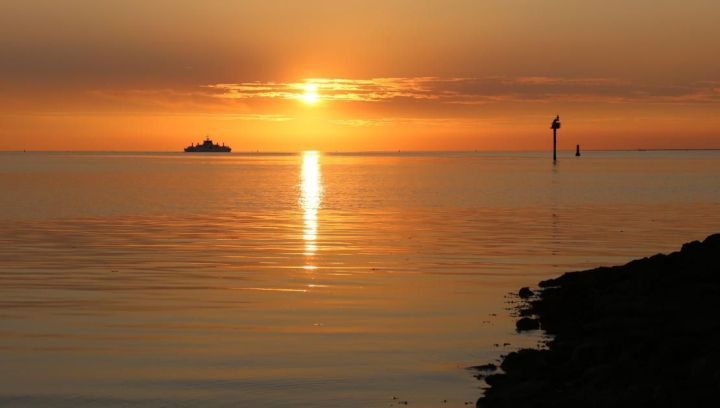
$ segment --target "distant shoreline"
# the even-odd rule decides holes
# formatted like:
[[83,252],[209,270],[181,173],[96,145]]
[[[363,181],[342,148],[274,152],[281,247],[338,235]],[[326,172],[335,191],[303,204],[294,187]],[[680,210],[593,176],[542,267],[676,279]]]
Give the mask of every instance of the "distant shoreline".
[[496,368],[493,364],[477,367],[490,387],[477,403],[477,407],[696,407],[713,406],[720,386],[720,320],[716,317],[720,306],[720,234],[714,234],[701,241],[686,243],[679,252],[636,260],[622,266],[567,273],[558,278],[540,282],[540,292],[536,295],[528,288],[523,288],[518,295],[526,300],[520,310],[521,319],[517,323],[518,330],[532,330],[540,327],[553,336],[546,350],[525,349],[505,355],[500,367],[505,373],[494,373]]

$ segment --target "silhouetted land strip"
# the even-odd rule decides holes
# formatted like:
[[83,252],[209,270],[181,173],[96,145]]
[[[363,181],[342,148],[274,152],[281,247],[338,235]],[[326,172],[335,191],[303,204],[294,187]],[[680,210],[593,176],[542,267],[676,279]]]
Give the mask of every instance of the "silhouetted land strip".
[[680,251],[633,261],[623,266],[599,268],[581,272],[567,273],[558,278],[540,282],[540,292],[535,294],[524,289],[521,294],[525,299],[518,326],[533,321],[553,337],[546,350],[524,349],[506,356],[499,367],[505,372],[487,375],[486,382],[491,386],[477,403],[477,407],[681,407],[718,406],[720,381],[720,233],[705,239],[685,244]]

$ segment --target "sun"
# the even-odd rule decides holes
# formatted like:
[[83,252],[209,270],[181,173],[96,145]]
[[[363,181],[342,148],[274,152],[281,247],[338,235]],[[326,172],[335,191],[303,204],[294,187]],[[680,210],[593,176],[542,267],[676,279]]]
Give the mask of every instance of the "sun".
[[301,96],[302,101],[309,105],[314,105],[318,103],[320,98],[317,85],[313,83],[307,83],[304,87],[304,92]]

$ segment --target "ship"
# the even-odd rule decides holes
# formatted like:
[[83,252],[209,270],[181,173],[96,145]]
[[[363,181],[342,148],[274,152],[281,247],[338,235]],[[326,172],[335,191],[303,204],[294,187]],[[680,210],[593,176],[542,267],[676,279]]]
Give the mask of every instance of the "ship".
[[185,152],[203,152],[222,153],[226,153],[231,152],[231,146],[225,146],[224,143],[221,145],[212,142],[212,140],[207,136],[201,145],[199,142],[196,146],[194,143],[184,149]]

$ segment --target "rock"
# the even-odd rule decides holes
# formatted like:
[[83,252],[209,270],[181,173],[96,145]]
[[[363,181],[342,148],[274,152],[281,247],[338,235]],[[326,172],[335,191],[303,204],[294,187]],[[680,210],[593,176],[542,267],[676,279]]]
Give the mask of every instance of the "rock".
[[476,407],[495,408],[520,407],[587,407],[651,406],[659,408],[716,406],[720,384],[720,323],[717,316],[720,305],[720,234],[684,245],[681,250],[667,255],[660,254],[632,261],[624,265],[563,274],[559,277],[540,282],[541,291],[534,293],[527,287],[517,293],[524,300],[519,307],[520,318],[516,323],[517,331],[542,329],[552,336],[543,350],[522,349],[504,356],[499,368],[483,378],[489,386]]
[[520,372],[532,371],[537,372],[544,370],[545,365],[545,356],[546,352],[541,350],[527,349],[523,349],[518,351],[509,353],[503,360],[501,367],[505,372],[513,374],[520,374],[524,377],[527,376]]
[[681,250],[681,252],[685,252],[685,253],[698,251],[702,249],[703,245],[700,241],[693,241],[682,245]]
[[571,364],[577,367],[585,367],[594,365],[602,362],[605,354],[602,345],[592,342],[587,342],[574,347],[571,356]]
[[539,320],[530,318],[528,317],[524,317],[516,322],[516,329],[519,331],[523,331],[536,330],[540,328],[540,324]]
[[533,296],[534,294],[534,292],[528,287],[524,287],[519,290],[519,297],[523,299],[527,299]]
[[485,381],[488,385],[493,386],[497,386],[505,382],[506,378],[506,375],[502,374],[493,374],[485,377]]

